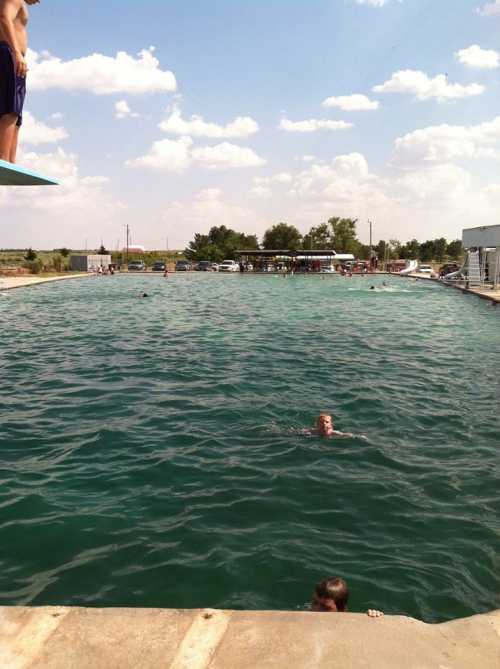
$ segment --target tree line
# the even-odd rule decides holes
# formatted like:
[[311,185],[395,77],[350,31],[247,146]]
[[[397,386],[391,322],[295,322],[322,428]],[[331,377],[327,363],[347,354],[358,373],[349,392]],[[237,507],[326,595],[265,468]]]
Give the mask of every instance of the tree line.
[[[278,250],[286,249],[295,251],[319,250],[334,250],[338,253],[349,253],[360,259],[369,259],[370,247],[358,240],[356,231],[357,219],[333,217],[326,222],[313,227],[303,236],[296,227],[283,222],[278,223],[265,231],[261,246],[256,236],[237,232],[223,225],[212,227],[208,234],[196,234],[185,250],[186,258],[193,261],[208,260],[214,262],[219,262],[225,259],[235,259],[237,250]],[[458,260],[463,254],[463,248],[460,240],[448,242],[444,237],[419,243],[416,239],[403,243],[395,239],[381,240],[372,248],[381,261],[396,259],[412,259],[424,261],[434,260],[441,262],[446,259]]]

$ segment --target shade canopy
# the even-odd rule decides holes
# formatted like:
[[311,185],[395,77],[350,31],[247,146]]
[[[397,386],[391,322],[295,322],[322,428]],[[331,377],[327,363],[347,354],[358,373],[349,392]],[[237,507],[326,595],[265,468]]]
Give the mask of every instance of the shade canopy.
[[31,186],[54,185],[58,185],[58,182],[53,179],[43,176],[24,167],[4,161],[0,160],[0,186]]

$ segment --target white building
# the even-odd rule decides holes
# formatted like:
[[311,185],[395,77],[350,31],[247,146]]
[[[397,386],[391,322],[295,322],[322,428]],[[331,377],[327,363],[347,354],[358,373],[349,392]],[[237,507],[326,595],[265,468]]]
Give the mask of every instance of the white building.
[[496,289],[500,281],[500,225],[492,225],[466,229],[463,230],[462,241],[464,247],[467,251],[466,264],[466,272],[469,283],[477,284],[490,283]]

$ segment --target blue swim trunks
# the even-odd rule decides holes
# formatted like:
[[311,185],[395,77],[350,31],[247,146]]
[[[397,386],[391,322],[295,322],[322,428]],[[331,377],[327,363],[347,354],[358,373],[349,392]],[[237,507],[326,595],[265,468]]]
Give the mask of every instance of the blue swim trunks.
[[17,125],[19,128],[22,124],[22,115],[26,91],[26,78],[17,76],[15,70],[15,59],[11,48],[8,43],[0,41],[0,116],[7,114],[16,114],[18,117]]

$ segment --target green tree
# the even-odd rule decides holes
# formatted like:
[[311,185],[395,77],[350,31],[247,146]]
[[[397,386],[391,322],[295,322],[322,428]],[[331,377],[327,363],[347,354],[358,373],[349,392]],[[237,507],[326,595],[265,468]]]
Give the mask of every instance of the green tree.
[[302,244],[302,248],[305,250],[320,249],[333,249],[332,235],[330,227],[327,223],[323,223],[316,227],[312,227],[308,233],[303,237]]
[[432,261],[434,254],[434,241],[428,240],[420,244],[419,255],[419,259],[425,262]]
[[451,259],[456,260],[463,256],[464,252],[463,246],[461,240],[455,240],[448,244],[446,249],[446,253]]
[[37,257],[37,253],[30,247],[27,251],[25,256],[24,257],[25,260],[30,262],[35,260]]
[[235,259],[237,250],[254,250],[259,248],[256,235],[246,235],[230,229],[223,225],[212,227],[207,236],[196,232],[194,239],[189,243],[189,247],[185,249],[185,255],[187,259],[192,261],[207,260],[214,262],[220,262],[225,259]]
[[108,253],[108,252],[102,243],[98,251],[98,254],[103,255],[107,255]]
[[434,240],[434,251],[433,258],[439,262],[443,261],[445,257],[447,248],[447,241],[443,237],[438,239]]
[[302,236],[296,227],[283,222],[280,223],[267,230],[264,235],[263,242],[264,249],[280,249],[295,250],[301,247]]
[[400,257],[404,259],[414,259],[414,260],[418,259],[419,255],[420,244],[417,239],[413,239],[408,242],[401,247],[400,253]]
[[333,217],[328,220],[328,225],[330,226],[332,233],[332,244],[337,253],[351,253],[356,254],[359,247],[359,242],[356,235],[356,227],[357,219]]
[[62,248],[57,250],[61,256],[62,256],[65,258],[69,256],[70,252],[70,251],[68,248],[64,247]]

